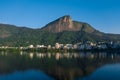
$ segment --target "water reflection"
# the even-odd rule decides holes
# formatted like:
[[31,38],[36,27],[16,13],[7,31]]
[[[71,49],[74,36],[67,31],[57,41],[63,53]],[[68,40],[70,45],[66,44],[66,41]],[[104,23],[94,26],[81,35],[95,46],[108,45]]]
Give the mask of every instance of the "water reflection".
[[80,78],[80,80],[120,80],[120,75],[119,77],[120,71],[120,64],[109,64],[104,66],[103,66],[99,68],[94,72],[88,76],[86,77]]
[[20,71],[33,70],[37,70],[45,72],[48,75],[54,78],[54,79],[61,80],[73,80],[77,78],[78,77],[79,79],[83,77],[91,75],[94,71],[100,67],[101,67],[107,64],[119,63],[120,61],[120,54],[118,53],[109,53],[103,52],[93,53],[89,52],[85,53],[84,52],[76,53],[44,53],[34,52],[36,53],[30,52],[32,53],[24,52],[16,53],[0,52],[0,73],[1,75],[5,74],[4,75],[12,73],[16,71]]
[[0,75],[0,80],[55,80],[53,79],[52,78],[47,76],[46,74],[41,71],[31,70],[26,70],[28,71],[23,71],[17,72],[17,71],[13,73],[6,75]]

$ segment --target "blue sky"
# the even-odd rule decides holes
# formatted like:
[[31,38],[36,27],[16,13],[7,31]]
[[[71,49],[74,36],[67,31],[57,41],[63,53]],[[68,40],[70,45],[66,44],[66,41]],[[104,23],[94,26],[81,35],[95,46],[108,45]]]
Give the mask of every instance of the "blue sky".
[[73,20],[84,22],[86,22],[90,24],[95,28],[103,32],[110,33],[115,33],[120,34],[120,0],[0,0],[0,23],[11,24],[19,26],[24,26],[32,28],[40,28],[47,24],[48,23],[60,17],[65,15],[69,15],[71,16]]

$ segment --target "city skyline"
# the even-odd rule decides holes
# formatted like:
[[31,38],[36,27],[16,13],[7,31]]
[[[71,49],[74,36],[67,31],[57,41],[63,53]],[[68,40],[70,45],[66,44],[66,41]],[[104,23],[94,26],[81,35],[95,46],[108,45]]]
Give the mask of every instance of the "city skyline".
[[73,20],[84,22],[86,22],[93,26],[94,28],[103,32],[109,33],[113,33],[120,34],[119,30],[120,28],[120,22],[119,24],[120,18],[120,9],[120,1],[116,0],[73,0],[75,1],[69,0],[32,0],[0,0],[0,11],[1,9],[0,18],[0,23],[10,24],[18,26],[24,26],[32,28],[40,28],[62,16],[66,15],[70,15],[71,16]]

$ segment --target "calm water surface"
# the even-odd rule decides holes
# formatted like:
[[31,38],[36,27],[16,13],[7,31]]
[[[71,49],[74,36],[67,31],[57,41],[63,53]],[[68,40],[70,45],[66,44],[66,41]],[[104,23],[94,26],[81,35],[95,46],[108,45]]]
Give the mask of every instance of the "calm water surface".
[[118,53],[108,53],[104,52],[100,53],[93,53],[89,52],[85,53],[79,52],[81,53],[37,53],[39,52],[34,53],[22,52],[18,53],[8,52],[0,52],[0,80],[120,80],[120,54]]

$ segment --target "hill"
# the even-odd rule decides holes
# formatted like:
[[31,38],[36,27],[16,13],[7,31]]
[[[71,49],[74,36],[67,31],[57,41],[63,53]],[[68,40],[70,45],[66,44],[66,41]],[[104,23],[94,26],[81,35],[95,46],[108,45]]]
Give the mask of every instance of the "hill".
[[18,27],[13,25],[5,24],[0,24],[0,46],[27,46],[31,44],[35,45],[40,44],[49,45],[47,44],[53,45],[57,42],[65,44],[68,43],[75,43],[89,41],[95,42],[102,41],[119,41],[120,39],[120,35],[118,34],[107,34],[99,31],[93,28],[90,24],[82,22],[77,21],[73,21],[71,17],[67,15],[68,16],[65,16],[61,17],[54,21],[49,23],[45,26],[40,29],[33,29],[25,27]]

